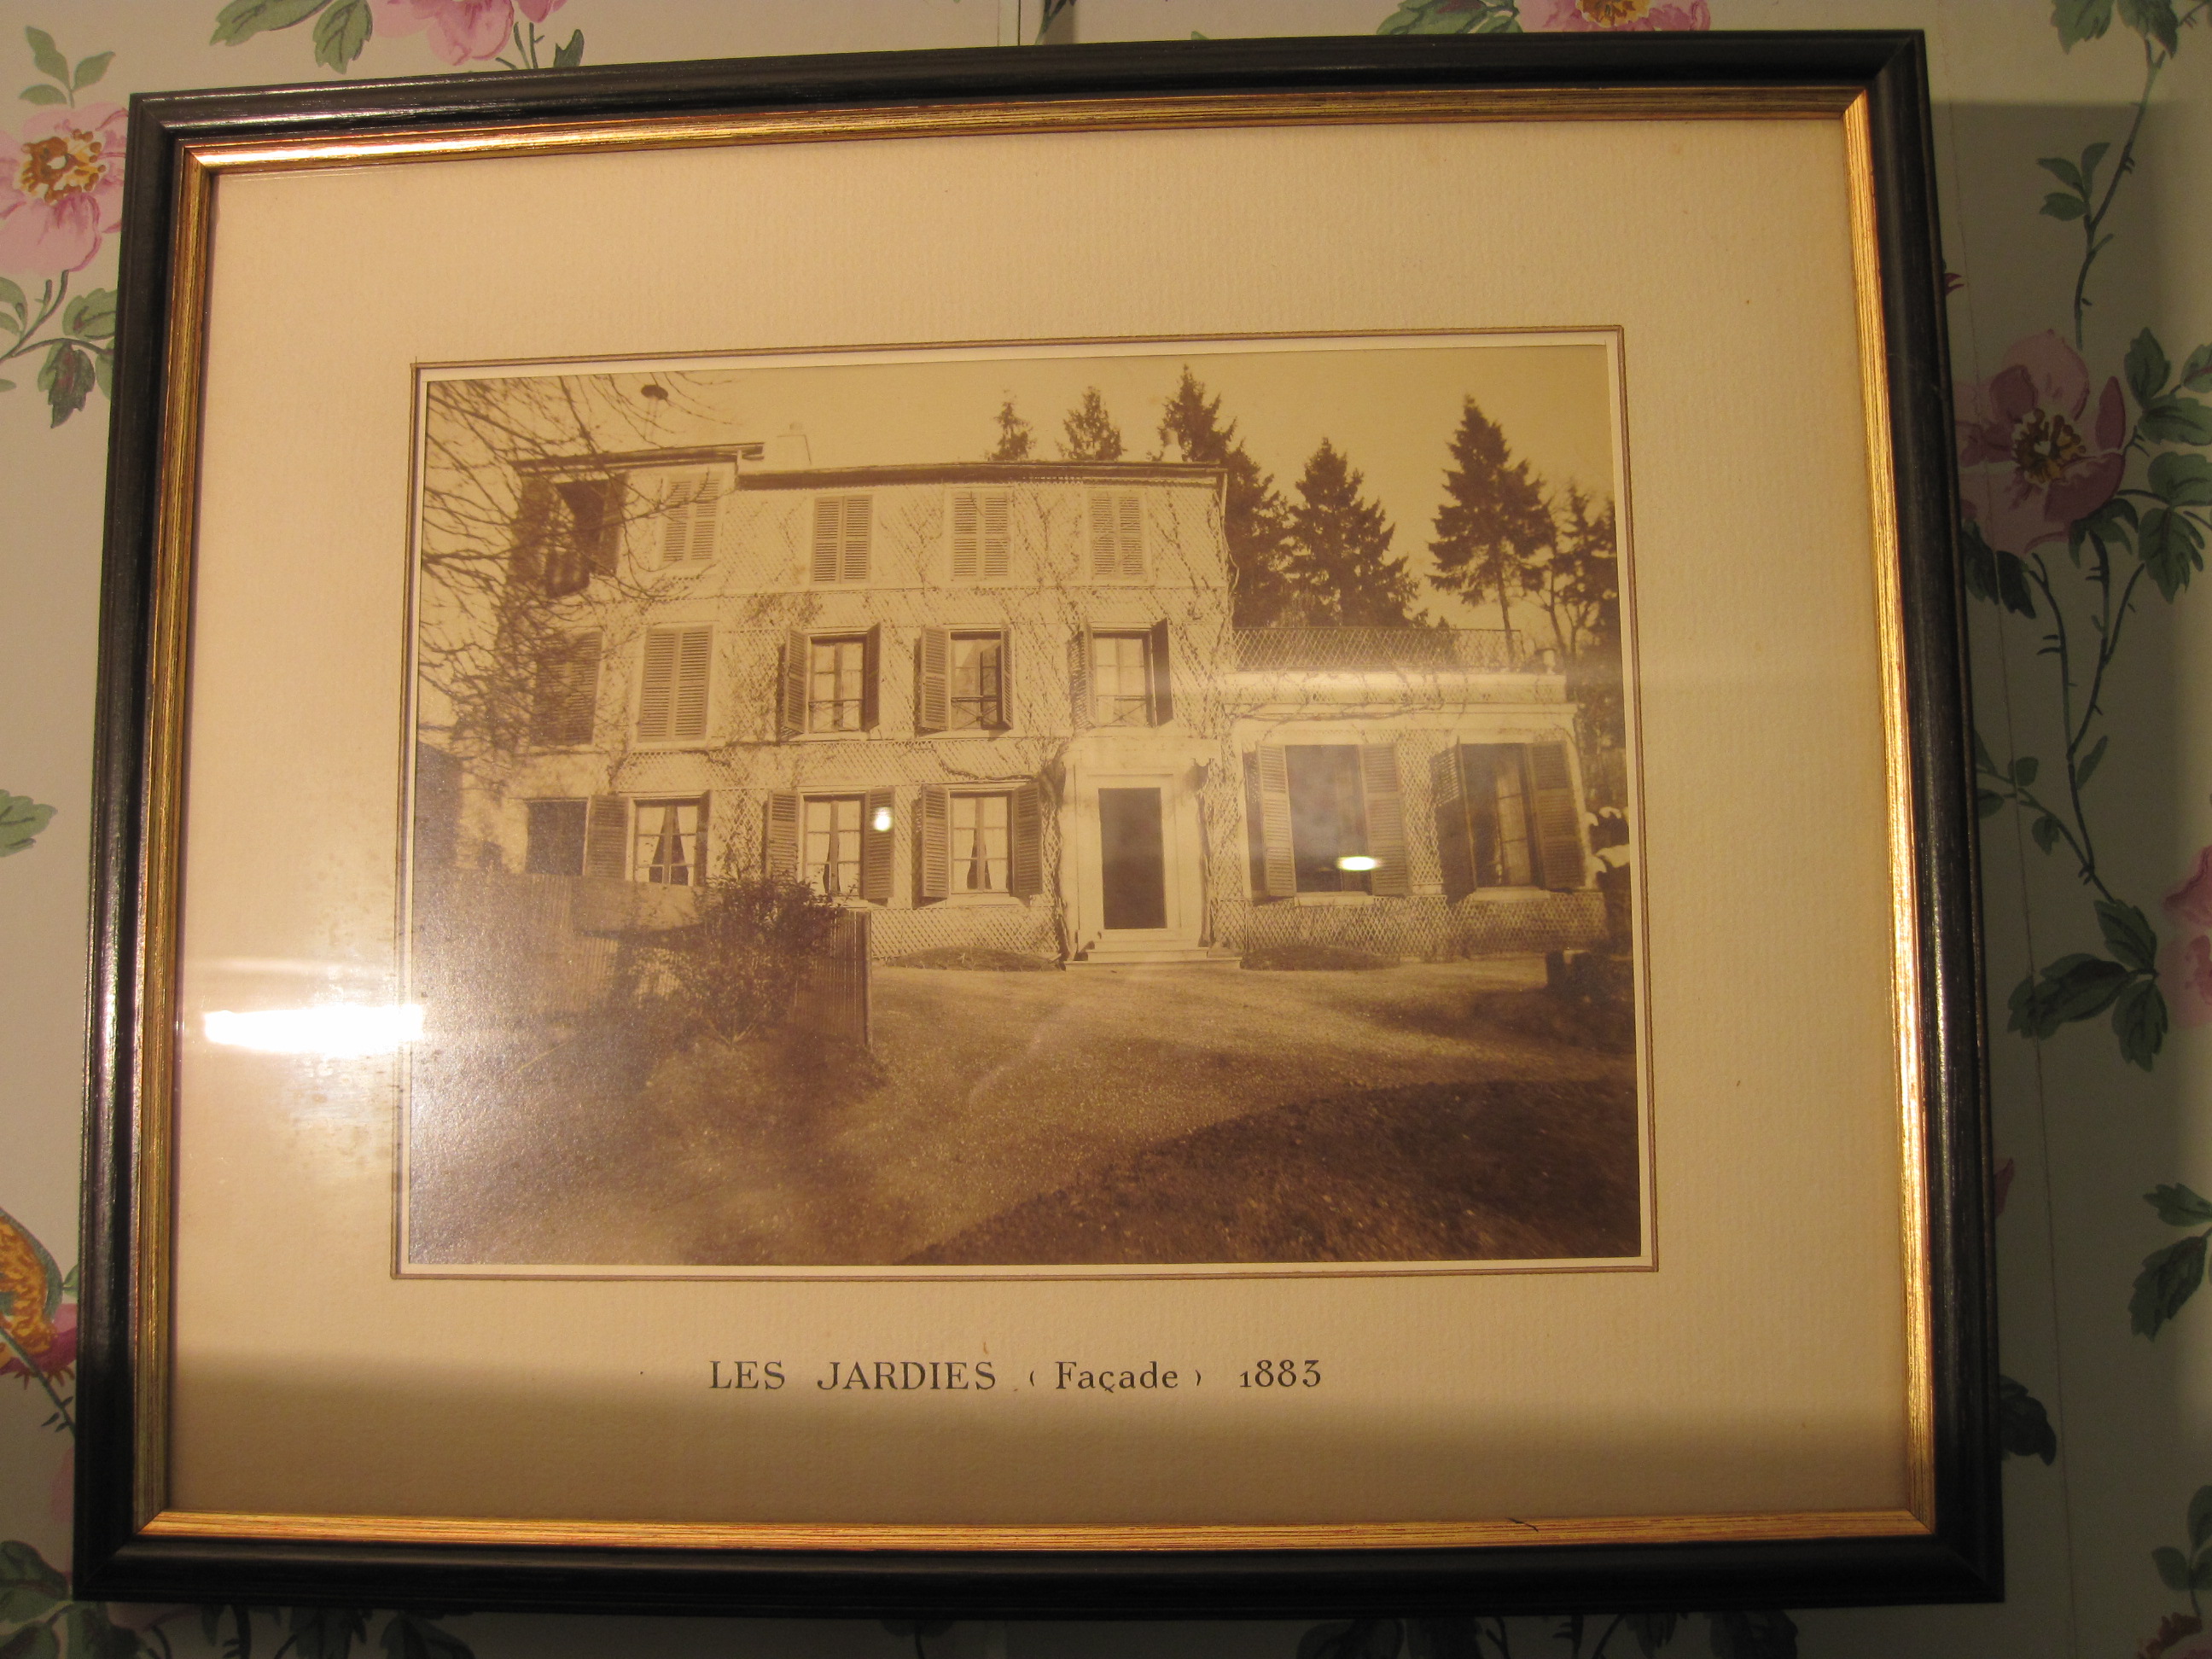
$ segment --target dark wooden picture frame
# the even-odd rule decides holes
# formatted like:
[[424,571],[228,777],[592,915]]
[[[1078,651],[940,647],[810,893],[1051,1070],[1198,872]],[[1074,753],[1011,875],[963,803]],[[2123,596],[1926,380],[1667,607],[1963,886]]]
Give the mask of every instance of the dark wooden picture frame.
[[[1917,33],[1780,33],[1269,41],[894,54],[639,66],[138,97],[132,105],[103,608],[77,1534],[76,1593],[99,1599],[854,1615],[1273,1617],[1992,1600],[2002,1589],[1981,959],[1949,388],[1923,51]],[[954,112],[1115,99],[1166,125],[1181,100],[1222,111],[1241,98],[1477,94],[1550,109],[1597,103],[1614,119],[1660,118],[1686,105],[1784,107],[1814,97],[1856,100],[1869,164],[1896,532],[1896,640],[1907,770],[1918,1030],[1900,1034],[1923,1078],[1917,1238],[1925,1297],[1914,1428],[1924,1452],[1920,1525],[1881,1535],[1761,1535],[1758,1527],[1549,1534],[1530,1542],[1208,1547],[1202,1527],[1164,1538],[938,1548],[904,1543],[702,1547],[580,1533],[502,1540],[467,1530],[343,1537],[240,1523],[224,1534],[163,1528],[171,1152],[165,1068],[172,1063],[189,607],[189,532],[201,367],[183,318],[209,233],[205,149],[419,136],[465,149],[473,134],[633,120],[915,107]]]

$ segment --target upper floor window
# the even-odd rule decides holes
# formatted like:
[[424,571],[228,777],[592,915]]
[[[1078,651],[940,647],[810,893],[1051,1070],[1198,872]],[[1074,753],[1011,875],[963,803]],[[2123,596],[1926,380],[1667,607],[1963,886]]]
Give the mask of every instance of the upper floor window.
[[787,739],[809,734],[855,733],[872,729],[879,723],[880,623],[862,632],[811,633],[795,629],[787,635],[784,653],[779,734]]
[[706,801],[702,798],[636,801],[633,807],[632,879],[654,884],[696,887],[704,881],[706,843]]
[[660,565],[669,567],[707,562],[714,556],[720,497],[720,482],[711,471],[678,475],[668,482],[662,500],[659,543]]
[[1147,726],[1152,724],[1152,678],[1150,635],[1144,633],[1101,633],[1091,635],[1091,684],[1094,723],[1107,726]]
[[1133,492],[1092,490],[1088,498],[1090,573],[1092,580],[1141,580],[1146,575],[1146,565],[1141,496]]
[[817,583],[856,583],[868,580],[872,520],[872,497],[866,493],[817,495],[814,500],[811,567],[811,580]]
[[955,582],[997,581],[1006,580],[1009,569],[1011,495],[1006,490],[956,489],[951,495],[952,546],[951,574]]
[[924,628],[917,641],[917,730],[925,732],[970,730],[1001,730],[1008,726],[1006,635],[998,630],[959,632],[940,628]]
[[555,481],[538,476],[524,481],[516,519],[513,568],[518,578],[538,586],[548,597],[562,597],[584,589],[594,575],[612,575],[616,568],[622,516],[623,483],[619,477],[594,477]]
[[547,640],[537,657],[530,717],[531,743],[538,747],[578,746],[591,744],[593,735],[601,648],[601,631],[592,629]]
[[635,735],[643,743],[696,742],[707,735],[713,629],[709,624],[648,628],[643,640],[642,666]]

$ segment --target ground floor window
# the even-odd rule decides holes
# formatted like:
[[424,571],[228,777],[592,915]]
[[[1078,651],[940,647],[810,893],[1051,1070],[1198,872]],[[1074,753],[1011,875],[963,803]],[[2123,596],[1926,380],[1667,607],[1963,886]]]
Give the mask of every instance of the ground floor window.
[[635,803],[633,826],[633,878],[659,884],[696,886],[704,882],[706,802],[696,799],[641,800]]
[[1298,892],[1369,892],[1373,861],[1368,856],[1366,814],[1358,747],[1349,744],[1287,746],[1285,753],[1296,889]]
[[1307,894],[1362,894],[1386,897],[1405,896],[1412,891],[1412,869],[1395,740],[1376,742],[1262,744],[1246,758],[1253,892],[1257,898],[1285,899]]
[[1006,892],[1009,889],[1011,799],[1007,793],[954,795],[951,803],[952,889],[958,892]]
[[1437,755],[1433,775],[1440,864],[1446,894],[1455,898],[1476,888],[1547,887],[1557,890],[1580,888],[1587,880],[1579,804],[1566,744],[1558,742],[1457,744]]
[[584,872],[587,803],[580,799],[535,800],[526,803],[526,820],[525,868],[526,873],[575,876]]
[[855,896],[860,892],[863,799],[858,796],[827,798],[810,797],[805,800],[801,857],[801,878],[827,897]]

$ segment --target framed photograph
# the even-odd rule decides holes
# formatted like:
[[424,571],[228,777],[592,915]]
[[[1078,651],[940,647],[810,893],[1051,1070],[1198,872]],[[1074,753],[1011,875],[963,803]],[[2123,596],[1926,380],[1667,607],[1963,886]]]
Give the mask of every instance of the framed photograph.
[[101,872],[78,1590],[106,1598],[901,1613],[1310,1615],[1984,1598],[2000,1589],[1978,964],[1948,389],[1919,38],[1801,34],[1194,44],[703,64],[145,98],[133,105],[104,639]]

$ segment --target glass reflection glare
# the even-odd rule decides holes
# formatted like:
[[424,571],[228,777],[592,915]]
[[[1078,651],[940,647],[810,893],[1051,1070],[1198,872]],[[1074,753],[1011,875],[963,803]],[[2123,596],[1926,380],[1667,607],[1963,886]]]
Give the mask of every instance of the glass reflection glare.
[[1366,855],[1343,855],[1335,860],[1336,867],[1343,871],[1358,872],[1371,872],[1379,867],[1379,860],[1374,857]]
[[874,812],[872,822],[873,830],[879,833],[887,833],[891,830],[893,820],[892,810],[888,807],[878,807]]
[[333,1057],[391,1052],[423,1035],[424,1011],[419,1005],[360,1005],[332,1004],[309,1007],[243,1012],[211,1011],[204,1017],[204,1032],[210,1042],[271,1053],[307,1054]]

